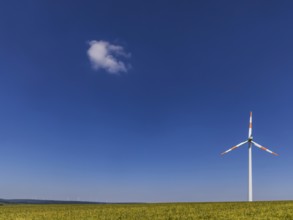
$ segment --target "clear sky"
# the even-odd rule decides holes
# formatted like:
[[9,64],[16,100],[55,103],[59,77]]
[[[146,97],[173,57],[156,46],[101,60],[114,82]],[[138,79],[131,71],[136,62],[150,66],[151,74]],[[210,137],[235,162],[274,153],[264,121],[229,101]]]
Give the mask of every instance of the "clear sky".
[[106,1],[10,1],[0,1],[0,198],[72,199],[111,202],[242,201],[247,199],[247,178],[248,156],[247,145],[222,157],[220,153],[248,138],[249,111],[253,111],[253,134],[256,141],[281,155],[276,157],[257,148],[253,149],[254,200],[278,200],[293,199],[293,147],[293,1],[285,1]]

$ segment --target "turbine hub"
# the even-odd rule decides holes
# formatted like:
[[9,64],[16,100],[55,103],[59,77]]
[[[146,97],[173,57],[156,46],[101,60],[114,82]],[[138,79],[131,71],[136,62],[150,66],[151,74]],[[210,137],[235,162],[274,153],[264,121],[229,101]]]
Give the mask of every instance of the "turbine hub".
[[254,139],[253,138],[251,135],[248,139],[249,143],[250,142]]

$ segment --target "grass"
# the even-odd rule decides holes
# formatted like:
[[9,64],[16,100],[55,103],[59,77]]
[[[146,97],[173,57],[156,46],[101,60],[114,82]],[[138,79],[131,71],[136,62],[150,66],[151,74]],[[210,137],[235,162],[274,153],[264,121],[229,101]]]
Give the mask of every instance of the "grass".
[[189,220],[198,219],[225,220],[244,219],[267,220],[276,219],[289,220],[293,219],[293,201],[279,201],[277,202],[255,202],[251,203],[243,202],[217,203],[173,203],[151,204],[110,204],[88,205],[6,205],[0,206],[0,220],[120,220],[124,219],[135,220]]

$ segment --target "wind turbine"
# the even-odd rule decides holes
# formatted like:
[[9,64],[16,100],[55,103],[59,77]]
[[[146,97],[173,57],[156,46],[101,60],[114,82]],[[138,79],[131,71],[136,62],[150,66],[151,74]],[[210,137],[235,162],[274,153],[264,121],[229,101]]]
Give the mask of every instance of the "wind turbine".
[[252,112],[250,112],[250,113],[249,131],[248,134],[248,140],[245,141],[229,149],[221,154],[222,155],[223,155],[247,143],[248,143],[248,201],[251,202],[253,201],[252,181],[252,144],[257,147],[263,150],[276,156],[278,156],[279,155],[270,150],[253,141],[252,132]]

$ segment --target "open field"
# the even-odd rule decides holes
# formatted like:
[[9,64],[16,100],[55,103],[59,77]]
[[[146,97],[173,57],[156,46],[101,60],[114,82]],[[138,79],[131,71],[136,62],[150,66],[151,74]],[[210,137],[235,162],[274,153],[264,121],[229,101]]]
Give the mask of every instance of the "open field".
[[258,202],[248,203],[242,202],[220,203],[192,203],[146,204],[118,204],[84,205],[6,205],[0,206],[0,220],[84,220],[119,220],[123,219],[136,220],[176,220],[209,219],[213,219],[217,220],[221,219],[225,220],[234,219],[276,219],[289,220],[293,219],[293,201],[280,201],[278,202]]

